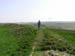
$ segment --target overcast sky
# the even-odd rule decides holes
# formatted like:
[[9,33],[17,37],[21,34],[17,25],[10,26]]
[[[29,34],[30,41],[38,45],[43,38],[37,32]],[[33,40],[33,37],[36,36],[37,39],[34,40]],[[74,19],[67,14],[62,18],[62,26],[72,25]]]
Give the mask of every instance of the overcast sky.
[[42,21],[75,21],[75,0],[0,0],[0,22],[28,22],[41,20]]

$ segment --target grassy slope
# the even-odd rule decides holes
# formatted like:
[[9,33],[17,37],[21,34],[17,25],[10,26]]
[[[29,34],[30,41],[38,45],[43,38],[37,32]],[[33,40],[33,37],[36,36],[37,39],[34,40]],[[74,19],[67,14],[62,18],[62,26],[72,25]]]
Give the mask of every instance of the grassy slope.
[[9,27],[0,26],[0,56],[9,56],[16,50],[17,46],[18,48],[16,40],[13,35],[9,35],[9,31],[8,33],[9,29],[8,31]]
[[0,25],[0,56],[28,56],[31,51],[31,50],[34,40],[36,33],[36,29],[34,27],[26,25],[19,25],[13,24],[15,25],[11,24],[7,24],[5,25]]
[[[45,55],[45,53],[47,50],[55,50],[55,51],[57,50],[61,52],[64,52],[64,51],[70,54],[72,54],[75,55],[75,48],[74,48],[75,46],[74,46],[74,43],[72,43],[72,42],[75,42],[75,41],[72,41],[72,42],[68,42],[71,41],[71,39],[68,40],[67,38],[65,38],[65,36],[63,36],[62,35],[55,32],[60,32],[58,30],[56,31],[55,30],[52,30],[52,29],[50,30],[50,29],[45,29],[43,31],[44,32],[44,36],[42,42],[40,42],[39,46],[38,46],[37,50],[35,51],[34,56],[38,56],[38,55],[44,56]],[[73,37],[69,37],[75,40]],[[70,34],[68,34],[68,32],[67,32],[67,35],[70,35]],[[64,37],[63,39],[62,37]],[[64,31],[64,30],[61,30]],[[71,32],[69,31],[69,32]],[[71,35],[72,36],[72,35]],[[70,45],[71,44],[71,45]],[[73,45],[72,45],[73,44]]]
[[70,42],[68,43],[75,44],[75,31],[73,30],[68,30],[56,29],[51,29],[53,32],[58,34],[68,41]]
[[[6,24],[8,25],[0,25],[0,56],[29,56],[30,53],[32,49],[32,47],[34,44],[34,40],[36,36],[36,29],[34,27],[26,25],[18,25],[14,24],[16,25],[10,24]],[[37,40],[38,42],[39,43],[37,48],[35,49],[34,56],[38,56],[39,55],[44,56],[45,55],[45,51],[48,50],[54,49],[53,50],[65,51],[71,54],[75,54],[75,48],[74,44],[75,42],[75,38],[74,40],[75,34],[74,36],[75,31],[71,31],[61,30],[47,29],[43,29],[45,30],[40,30],[37,34],[36,42]],[[40,39],[41,35],[43,38],[44,39]],[[73,44],[73,46],[70,46],[70,44]],[[63,41],[65,40],[68,42]]]

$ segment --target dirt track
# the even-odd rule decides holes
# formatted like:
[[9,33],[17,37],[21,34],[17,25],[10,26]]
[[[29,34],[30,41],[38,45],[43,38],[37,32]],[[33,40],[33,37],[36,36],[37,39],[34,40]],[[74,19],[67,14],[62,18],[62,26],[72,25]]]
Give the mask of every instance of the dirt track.
[[41,29],[37,31],[37,33],[34,44],[32,48],[32,51],[29,56],[33,56],[34,51],[38,44],[42,39],[43,37],[43,33]]

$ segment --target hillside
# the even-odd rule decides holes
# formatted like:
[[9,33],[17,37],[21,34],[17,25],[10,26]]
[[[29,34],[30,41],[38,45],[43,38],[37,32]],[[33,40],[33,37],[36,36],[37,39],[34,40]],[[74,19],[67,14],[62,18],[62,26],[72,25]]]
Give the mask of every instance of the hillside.
[[31,51],[34,40],[36,33],[36,28],[33,27],[28,25],[24,25],[12,24],[1,24],[0,27],[0,56],[28,56]]
[[73,30],[66,30],[56,29],[44,28],[38,29],[35,27],[30,25],[22,24],[0,24],[0,56],[49,56],[58,54],[56,55],[59,56],[65,56],[63,55],[68,56],[75,56],[75,37],[74,39],[75,35],[75,31]]
[[[74,39],[75,34],[74,36],[75,31],[66,30],[62,30],[50,29],[43,29],[43,35],[44,35],[41,42],[39,43],[38,44],[37,48],[36,48],[34,53],[33,56],[53,56],[51,55],[56,56],[75,56],[75,37]],[[66,35],[65,36],[65,34],[66,34]],[[38,42],[39,42],[39,41],[38,40]]]

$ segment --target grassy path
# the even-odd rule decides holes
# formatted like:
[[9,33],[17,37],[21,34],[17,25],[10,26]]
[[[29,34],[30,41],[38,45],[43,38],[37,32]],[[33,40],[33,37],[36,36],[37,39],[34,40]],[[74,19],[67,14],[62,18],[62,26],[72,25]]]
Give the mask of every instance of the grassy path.
[[[69,44],[67,43],[69,42],[60,35],[52,31],[49,31],[49,33],[46,29],[47,32],[46,32],[48,36],[48,37],[45,37],[44,33],[43,35],[44,31],[43,32],[41,31],[38,32],[37,37],[35,43],[33,47],[33,50],[37,47],[38,43],[40,43],[40,42],[44,37],[46,41],[46,38],[48,38],[49,36],[48,42],[48,43],[52,43],[50,40],[50,38],[54,41],[55,45],[54,44],[55,48],[59,48],[58,49],[58,50],[51,49],[52,50],[39,51],[34,51],[36,52],[33,51],[32,50],[33,54],[32,52],[32,56],[50,56],[51,54],[59,56],[70,56],[70,54],[65,51],[66,52],[62,51],[64,52],[58,51],[59,49],[60,51],[60,47],[62,50],[63,46],[64,48],[69,47],[65,44]],[[42,42],[45,43],[47,42]],[[69,45],[71,46],[70,43]],[[44,45],[47,46],[49,45]],[[51,44],[50,47],[52,46]],[[42,37],[43,37],[43,38],[42,39]],[[57,46],[58,45],[60,46]],[[50,54],[49,55],[49,53],[50,53]],[[71,54],[71,56],[72,56],[72,55]]]
[[32,48],[32,53],[31,51],[30,56],[34,56],[33,55],[35,49],[41,41],[43,37],[43,33],[41,29],[37,31],[37,33],[34,44]]

